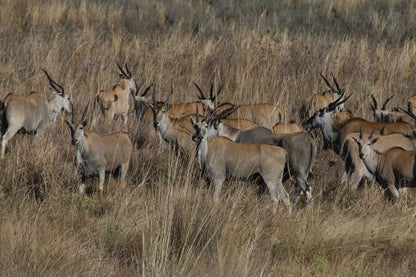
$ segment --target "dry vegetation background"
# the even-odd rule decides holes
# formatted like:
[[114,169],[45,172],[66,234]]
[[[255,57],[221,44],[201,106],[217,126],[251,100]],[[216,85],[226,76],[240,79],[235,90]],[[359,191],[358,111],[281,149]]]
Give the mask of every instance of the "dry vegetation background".
[[[258,193],[257,185],[239,186],[231,182],[223,188],[221,205],[214,205],[210,190],[199,177],[199,171],[193,161],[185,163],[150,139],[140,148],[134,150],[129,174],[129,189],[117,189],[115,180],[106,181],[104,197],[94,193],[79,197],[77,188],[78,180],[72,167],[75,149],[70,143],[69,132],[62,115],[36,146],[32,144],[33,137],[19,134],[9,143],[8,154],[0,165],[0,275],[61,276],[87,275],[100,276],[138,275],[245,276],[329,275],[334,276],[406,276],[416,274],[416,199],[410,196],[393,204],[385,200],[377,185],[367,184],[356,193],[340,186],[342,163],[333,153],[320,149],[312,180],[314,201],[309,205],[300,205],[290,217],[280,203],[278,212],[273,212],[268,193]],[[221,101],[277,103],[287,119],[296,119],[302,100],[312,93],[326,89],[318,73],[334,73],[341,85],[354,94],[346,105],[358,115],[369,118],[369,95],[374,94],[379,101],[394,93],[392,105],[405,107],[405,100],[416,92],[416,10],[414,1],[306,0],[288,1],[244,1],[158,0],[88,1],[0,0],[0,97],[11,92],[24,95],[33,90],[46,91],[47,81],[40,69],[44,68],[70,92],[78,114],[99,90],[110,88],[119,81],[115,61],[127,62],[140,86],[157,83],[159,97],[165,100],[173,84],[176,103],[196,100],[193,80],[207,89],[211,82],[224,85]],[[137,121],[131,113],[127,130],[132,137],[137,131]],[[110,125],[111,131],[119,130],[120,120]],[[111,132],[102,123],[93,130]],[[286,181],[285,186],[293,197],[292,183]],[[152,130],[141,129],[142,135],[152,134]],[[95,186],[99,180],[91,179],[88,184]]]

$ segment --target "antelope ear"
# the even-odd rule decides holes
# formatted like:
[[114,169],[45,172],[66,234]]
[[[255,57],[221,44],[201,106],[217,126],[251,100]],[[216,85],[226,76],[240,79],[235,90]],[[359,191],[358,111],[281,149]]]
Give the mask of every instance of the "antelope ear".
[[193,116],[191,116],[190,119],[190,121],[194,129],[197,130],[198,128],[197,122],[194,121]]
[[380,138],[375,138],[370,141],[371,144],[375,144],[379,139]]
[[358,145],[359,143],[359,142],[356,138],[352,136],[352,138]]
[[49,85],[48,88],[51,93],[55,95],[59,93],[53,88],[53,87]]
[[213,120],[213,125],[215,129],[218,129],[218,127],[220,123],[220,119],[217,119],[217,118]]
[[117,101],[118,101],[118,95],[116,93],[114,96],[114,102]]

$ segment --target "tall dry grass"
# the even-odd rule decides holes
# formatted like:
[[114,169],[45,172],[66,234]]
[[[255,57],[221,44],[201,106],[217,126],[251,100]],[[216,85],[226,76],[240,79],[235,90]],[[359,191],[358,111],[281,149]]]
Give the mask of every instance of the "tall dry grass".
[[[261,193],[255,184],[241,186],[233,181],[224,186],[220,205],[213,204],[210,188],[206,186],[194,160],[184,161],[159,146],[150,128],[141,130],[143,137],[151,136],[141,148],[134,150],[129,175],[129,186],[127,190],[118,189],[116,179],[106,178],[104,197],[93,191],[85,197],[77,194],[78,177],[73,167],[74,149],[70,144],[69,133],[62,114],[54,125],[37,144],[32,136],[19,134],[9,143],[7,156],[0,164],[0,223],[0,274],[5,275],[132,275],[253,276],[268,275],[405,276],[414,275],[416,246],[415,199],[412,195],[393,204],[385,200],[378,185],[368,184],[355,193],[341,187],[342,163],[332,152],[320,150],[314,169],[313,188],[314,202],[308,205],[300,204],[291,216],[281,206],[274,212],[267,193]],[[20,1],[2,0],[0,6],[0,97],[12,92],[23,95],[33,90],[46,91],[47,81],[40,69],[45,68],[71,93],[77,115],[99,90],[110,88],[119,80],[114,61],[127,62],[140,86],[156,82],[158,98],[165,100],[173,84],[175,102],[195,101],[194,81],[207,88],[211,82],[224,85],[222,100],[239,103],[254,102],[278,103],[286,119],[297,118],[301,101],[311,94],[325,89],[318,72],[334,73],[341,85],[354,94],[347,106],[360,116],[371,118],[368,107],[370,93],[380,100],[394,93],[392,104],[404,107],[406,98],[413,95],[416,74],[415,13],[414,1],[259,1],[62,1]],[[102,122],[94,129],[102,133],[121,130],[120,120],[107,126]],[[138,127],[132,113],[127,130],[133,138]],[[293,184],[286,181],[285,186],[293,196]],[[90,179],[89,186],[94,189],[98,180]],[[327,165],[330,160],[335,160],[335,166]]]

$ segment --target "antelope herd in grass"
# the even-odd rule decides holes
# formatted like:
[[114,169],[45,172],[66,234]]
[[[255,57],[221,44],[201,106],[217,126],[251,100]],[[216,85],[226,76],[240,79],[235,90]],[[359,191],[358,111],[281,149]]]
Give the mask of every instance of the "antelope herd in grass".
[[[303,129],[293,120],[288,123],[283,123],[281,110],[274,104],[245,104],[219,103],[217,98],[223,87],[218,88],[215,94],[213,83],[210,88],[209,96],[194,82],[198,95],[198,100],[194,102],[174,104],[170,100],[174,93],[173,87],[166,101],[156,101],[156,85],[152,84],[141,91],[126,64],[124,69],[117,63],[122,82],[114,86],[112,90],[100,90],[94,99],[92,126],[102,117],[105,125],[119,115],[125,127],[128,121],[132,101],[138,124],[153,126],[162,144],[174,148],[177,154],[187,156],[196,155],[204,177],[214,185],[214,201],[219,202],[221,188],[224,181],[233,178],[246,180],[256,173],[261,176],[269,191],[272,201],[277,204],[279,196],[289,212],[293,208],[283,184],[286,179],[294,179],[293,205],[297,203],[302,194],[309,203],[312,198],[308,177],[317,155],[317,145],[309,132],[315,128],[320,128],[325,148],[332,149],[345,163],[341,184],[356,189],[364,178],[375,179],[393,199],[398,198],[400,186],[414,186],[416,162],[416,95],[408,99],[407,110],[399,108],[391,110],[386,107],[392,96],[387,98],[379,110],[375,97],[371,95],[371,106],[374,122],[357,117],[350,110],[345,110],[344,105],[350,97],[332,75],[334,86],[321,74],[328,90],[311,96],[306,99],[299,112]],[[125,133],[100,134],[86,130],[89,104],[85,109],[80,121],[74,120],[75,112],[63,86],[54,81],[46,70],[42,69],[46,76],[53,96],[48,99],[43,93],[32,92],[24,96],[10,93],[0,102],[1,130],[1,159],[5,158],[7,144],[20,129],[35,133],[35,141],[41,138],[47,126],[52,127],[61,109],[72,114],[72,121],[65,120],[70,130],[72,143],[75,148],[76,164],[81,170],[80,193],[85,193],[85,178],[98,175],[100,194],[104,189],[105,173],[119,169],[120,181],[123,187],[127,185],[126,177],[133,147],[130,137]]]

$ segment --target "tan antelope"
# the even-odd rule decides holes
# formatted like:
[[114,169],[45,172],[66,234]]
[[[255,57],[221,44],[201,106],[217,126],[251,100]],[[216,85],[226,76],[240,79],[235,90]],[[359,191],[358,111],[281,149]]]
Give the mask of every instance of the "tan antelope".
[[132,144],[128,135],[123,133],[115,133],[108,135],[100,135],[94,132],[87,132],[85,128],[87,124],[86,116],[89,104],[87,106],[80,122],[74,122],[74,117],[71,124],[68,120],[65,120],[71,131],[72,145],[76,146],[76,157],[77,165],[81,167],[81,183],[79,189],[81,194],[85,193],[85,178],[99,175],[99,190],[101,194],[104,189],[105,172],[110,172],[120,168],[120,180],[122,187],[126,187],[126,175],[128,170],[132,149]]
[[224,137],[209,137],[200,126],[199,118],[196,122],[191,118],[192,123],[195,129],[195,134],[193,137],[197,145],[197,152],[198,160],[206,177],[213,183],[215,187],[214,198],[215,202],[219,202],[220,193],[224,181],[233,177],[246,179],[258,172],[267,186],[273,202],[277,203],[279,195],[288,211],[291,212],[291,204],[288,195],[283,186],[282,181],[283,174],[287,158],[287,152],[282,148],[273,145],[236,143],[229,139]]
[[119,75],[122,80],[122,84],[116,84],[112,90],[101,90],[96,96],[94,104],[94,113],[92,125],[94,126],[97,122],[101,114],[107,119],[111,121],[113,120],[115,115],[121,115],[124,125],[126,125],[128,120],[128,116],[130,103],[130,93],[136,91],[136,85],[131,73],[128,68],[126,63],[125,66],[126,72],[117,62],[116,65],[120,71],[120,75]]
[[[359,139],[360,135],[362,138],[362,133],[356,132],[349,134],[346,138],[343,145],[341,147],[341,152],[345,161],[345,170],[341,182],[343,184],[349,183],[353,189],[357,189],[360,182],[365,177],[371,180],[373,179],[373,175],[369,172],[361,159],[359,155],[359,150],[358,146],[355,142],[355,139]],[[374,150],[383,153],[394,147],[400,147],[407,151],[416,150],[415,140],[404,136],[400,134],[379,135],[373,134],[373,138],[379,138],[378,143],[374,145]],[[367,132],[363,135],[369,135]]]
[[402,149],[404,148],[396,147],[392,148],[383,153],[381,153],[374,149],[374,145],[379,142],[379,138],[373,138],[372,136],[374,132],[371,132],[367,138],[363,138],[362,132],[358,140],[354,137],[354,141],[358,144],[360,157],[363,161],[368,171],[375,176],[376,180],[384,189],[389,191],[393,197],[398,198],[399,196],[399,185],[410,186],[415,186],[415,178],[416,170],[415,172],[416,151],[409,151]]
[[241,143],[264,144],[279,146],[285,149],[288,154],[288,167],[284,170],[289,174],[285,174],[285,179],[292,175],[296,182],[294,200],[296,204],[301,193],[306,196],[308,201],[311,201],[311,193],[309,184],[307,178],[313,163],[316,157],[317,150],[315,142],[310,135],[305,132],[300,132],[288,134],[274,134],[269,130],[263,127],[259,127],[244,131],[236,129],[224,123],[222,120],[239,108],[238,106],[224,111],[220,114],[205,118],[200,124],[200,128],[208,137],[217,136],[223,136],[229,138],[234,142]]
[[194,142],[193,144],[192,138],[194,131],[192,125],[189,125],[190,115],[185,115],[181,117],[177,118],[170,115],[169,114],[170,105],[166,103],[161,106],[158,110],[152,104],[148,103],[147,104],[153,112],[153,125],[158,135],[161,142],[165,145],[170,145],[176,149],[174,150],[178,150],[189,155],[195,151]]
[[70,98],[65,92],[64,88],[53,80],[46,71],[45,69],[42,69],[49,81],[49,89],[54,95],[49,101],[44,94],[34,91],[29,94],[30,95],[24,96],[9,94],[4,98],[1,105],[4,108],[2,122],[2,133],[1,158],[4,158],[7,143],[11,140],[18,131],[23,128],[25,130],[31,132],[35,132],[35,138],[41,137],[49,124],[53,124],[61,110],[66,110],[67,112],[71,112]]

